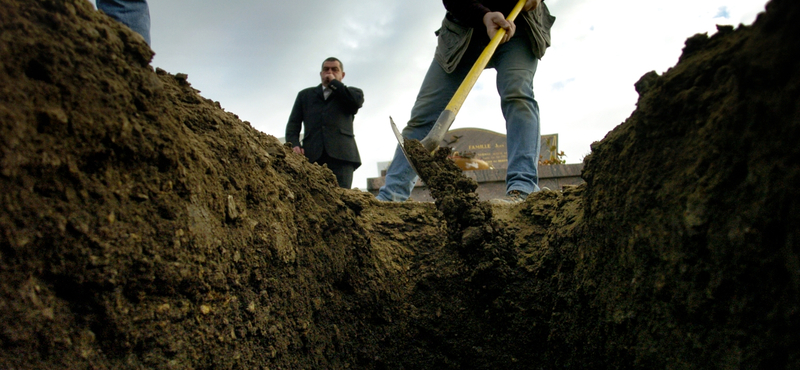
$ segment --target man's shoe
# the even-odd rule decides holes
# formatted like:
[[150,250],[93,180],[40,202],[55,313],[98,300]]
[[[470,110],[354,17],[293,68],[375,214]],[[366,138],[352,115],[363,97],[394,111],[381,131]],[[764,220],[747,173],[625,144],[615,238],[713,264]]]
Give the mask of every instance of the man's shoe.
[[490,204],[516,204],[524,202],[528,195],[520,191],[516,190],[511,190],[513,191],[508,192],[506,196],[502,198],[499,198],[490,200]]

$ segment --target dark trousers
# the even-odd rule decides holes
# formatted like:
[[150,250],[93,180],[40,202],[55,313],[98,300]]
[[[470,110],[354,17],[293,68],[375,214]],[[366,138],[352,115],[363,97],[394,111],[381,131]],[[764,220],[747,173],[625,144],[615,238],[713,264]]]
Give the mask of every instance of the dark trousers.
[[320,165],[327,164],[328,168],[334,173],[340,187],[350,189],[352,184],[353,175],[355,168],[355,164],[349,161],[345,161],[330,157],[326,152],[323,152],[322,156],[315,162]]

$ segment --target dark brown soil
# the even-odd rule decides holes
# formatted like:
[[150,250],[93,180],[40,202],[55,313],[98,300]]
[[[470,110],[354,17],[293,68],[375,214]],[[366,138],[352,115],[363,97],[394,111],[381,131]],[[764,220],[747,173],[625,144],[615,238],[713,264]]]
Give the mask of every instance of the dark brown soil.
[[495,207],[477,200],[475,185],[440,154],[420,153],[418,165],[437,203],[379,203],[368,194],[338,188],[330,170],[313,164],[198,94],[185,76],[150,68],[151,50],[136,35],[96,12],[86,0],[0,0],[0,369],[697,369],[800,369],[800,258],[800,144],[800,2],[775,0],[752,26],[722,27],[716,35],[689,37],[679,63],[661,76],[650,72],[635,84],[640,96],[636,112],[594,146],[584,165],[585,186],[533,194],[523,205]]

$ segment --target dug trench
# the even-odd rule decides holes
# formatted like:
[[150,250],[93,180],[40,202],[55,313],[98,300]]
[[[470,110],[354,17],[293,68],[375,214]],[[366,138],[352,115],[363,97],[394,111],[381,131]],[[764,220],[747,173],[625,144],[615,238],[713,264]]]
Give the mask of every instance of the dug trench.
[[475,186],[440,155],[419,154],[419,164],[437,202],[380,203],[364,192],[339,189],[330,171],[308,161],[198,93],[185,76],[150,67],[153,54],[141,38],[97,12],[84,0],[0,0],[0,314],[0,369],[610,369],[800,369],[799,279],[800,87],[800,2],[773,0],[751,26],[720,26],[716,34],[690,36],[677,64],[663,74],[647,73],[634,85],[640,95],[635,112],[600,141],[584,161],[583,186],[532,194],[524,204],[494,207],[476,198]]

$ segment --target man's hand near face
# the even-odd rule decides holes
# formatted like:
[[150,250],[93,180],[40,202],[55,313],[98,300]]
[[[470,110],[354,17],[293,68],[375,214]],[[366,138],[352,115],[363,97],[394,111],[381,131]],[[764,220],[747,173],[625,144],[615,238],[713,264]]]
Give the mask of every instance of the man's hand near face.
[[332,74],[327,74],[322,77],[322,82],[324,86],[328,86],[331,81],[337,78],[336,77],[336,76]]
[[328,87],[330,82],[335,79],[341,82],[344,78],[345,74],[341,67],[340,63],[335,61],[327,61],[323,63],[323,65],[320,74],[323,86]]

